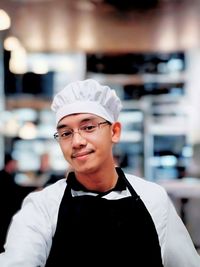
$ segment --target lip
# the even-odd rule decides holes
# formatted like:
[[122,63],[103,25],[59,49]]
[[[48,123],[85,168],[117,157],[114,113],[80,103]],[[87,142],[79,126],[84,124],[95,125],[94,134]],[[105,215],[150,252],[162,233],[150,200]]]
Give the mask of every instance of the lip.
[[89,151],[84,151],[76,152],[72,154],[72,158],[80,158],[88,155],[94,152],[91,150],[87,150]]

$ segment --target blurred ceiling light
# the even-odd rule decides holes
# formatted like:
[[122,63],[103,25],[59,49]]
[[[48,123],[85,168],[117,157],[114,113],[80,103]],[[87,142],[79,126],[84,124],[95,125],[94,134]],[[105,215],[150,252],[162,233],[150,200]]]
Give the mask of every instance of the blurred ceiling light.
[[18,133],[19,128],[19,124],[17,120],[15,119],[17,118],[12,117],[14,118],[10,118],[4,126],[4,132],[2,132],[6,135],[4,136],[16,137]]
[[6,38],[4,42],[4,46],[5,50],[10,51],[12,51],[18,49],[21,45],[19,41],[16,37],[12,36],[10,36]]
[[46,62],[41,60],[42,61],[38,61],[38,63],[33,65],[32,68],[32,72],[36,73],[37,74],[44,74],[48,73],[49,70],[48,65]]
[[[65,27],[63,28],[58,25],[59,23],[59,21],[54,21],[54,27],[53,27],[51,32],[50,37],[48,40],[48,43],[51,48],[56,51],[61,51],[70,50],[69,38],[67,34],[66,35],[66,31]],[[57,41],[58,39],[59,41],[59,42]]]
[[89,50],[89,51],[94,49],[95,45],[95,40],[92,35],[88,34],[88,35],[81,34],[80,33],[79,38],[77,42],[77,47],[81,49],[86,50],[86,51]]
[[37,132],[36,125],[34,123],[30,122],[26,122],[23,127],[19,130],[19,137],[23,139],[33,139],[37,137]]
[[12,73],[19,74],[23,74],[27,72],[27,54],[25,49],[21,46],[18,47],[18,48],[12,51],[11,52],[11,56],[9,64],[9,68]]
[[0,9],[0,30],[5,30],[9,28],[11,24],[11,22],[10,18],[6,12],[2,9]]
[[31,34],[26,36],[26,40],[25,42],[27,47],[31,48],[32,51],[40,51],[45,50],[45,46],[43,42],[42,31],[41,26],[38,19],[38,21],[35,20],[33,24],[32,22],[31,29]]
[[78,34],[77,43],[77,47],[81,49],[81,50],[85,50],[87,51],[92,50],[95,48],[93,47],[98,47],[98,43],[96,41],[96,34],[95,30],[94,25],[90,23],[89,19],[85,19],[79,26],[79,29],[77,29]]

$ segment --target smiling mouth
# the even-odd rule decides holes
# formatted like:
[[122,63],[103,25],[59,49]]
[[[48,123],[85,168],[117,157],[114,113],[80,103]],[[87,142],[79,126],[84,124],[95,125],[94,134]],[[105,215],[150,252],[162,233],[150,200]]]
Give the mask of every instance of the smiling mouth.
[[85,151],[74,153],[72,154],[72,158],[76,158],[85,156],[94,152],[95,151],[91,150],[89,151]]

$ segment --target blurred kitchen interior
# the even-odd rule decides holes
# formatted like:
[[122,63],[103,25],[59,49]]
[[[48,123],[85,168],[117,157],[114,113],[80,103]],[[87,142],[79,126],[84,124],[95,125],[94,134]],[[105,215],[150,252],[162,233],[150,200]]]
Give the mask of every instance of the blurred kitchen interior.
[[124,106],[120,119],[123,125],[122,140],[114,149],[118,164],[127,171],[150,180],[163,184],[167,189],[190,232],[196,246],[200,247],[200,163],[200,118],[199,114],[200,96],[200,0],[30,0],[0,0],[0,7],[0,97],[0,154],[0,163],[3,167],[4,152],[10,152],[18,161],[19,171],[16,177],[16,182],[25,186],[41,186],[48,181],[50,175],[55,180],[63,176],[67,167],[57,143],[53,138],[55,127],[54,116],[51,112],[50,107],[52,96],[73,80],[92,77],[114,88],[123,101]]

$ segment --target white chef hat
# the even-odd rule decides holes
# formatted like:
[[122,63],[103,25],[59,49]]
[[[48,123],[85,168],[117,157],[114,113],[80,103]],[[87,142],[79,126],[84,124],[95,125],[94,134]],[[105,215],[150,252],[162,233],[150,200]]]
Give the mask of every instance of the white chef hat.
[[107,86],[102,85],[96,81],[92,79],[88,79],[81,81],[76,81],[69,84],[63,89],[55,95],[52,103],[51,108],[56,114],[56,124],[64,117],[71,114],[84,113],[89,113],[94,114],[103,118],[111,122],[117,121],[122,105],[120,100],[118,96],[116,95],[115,90]]

